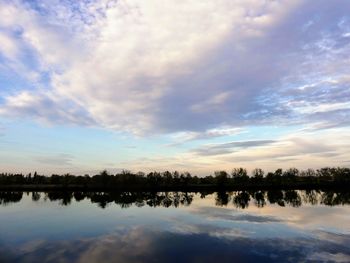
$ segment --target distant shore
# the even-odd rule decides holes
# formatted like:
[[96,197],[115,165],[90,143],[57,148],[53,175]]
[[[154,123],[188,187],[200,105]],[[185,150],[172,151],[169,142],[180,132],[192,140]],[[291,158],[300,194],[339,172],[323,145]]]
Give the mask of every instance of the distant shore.
[[216,185],[198,185],[176,186],[135,186],[119,187],[115,186],[75,185],[54,185],[50,184],[46,185],[0,185],[0,191],[83,191],[81,192],[90,191],[134,191],[132,192],[151,191],[163,192],[170,191],[197,192],[204,191],[232,191],[255,190],[271,190],[275,189],[282,190],[299,190],[318,189],[322,190],[331,189],[349,189],[350,183],[345,184],[341,183],[318,184],[316,185],[304,184],[300,184],[282,185],[245,185],[225,186],[219,187]]
[[212,175],[204,177],[193,176],[189,173],[169,172],[134,173],[126,171],[114,175],[104,171],[96,175],[75,176],[70,174],[45,176],[36,173],[24,175],[22,174],[12,174],[4,173],[0,174],[0,191],[38,191],[59,190],[82,191],[207,191],[234,190],[265,189],[323,189],[336,188],[349,189],[350,185],[350,168],[332,168],[328,167],[316,170],[309,169],[301,171],[295,168],[291,168],[286,170],[278,169],[274,172],[265,173],[262,169],[254,169],[250,176],[244,168],[234,168],[230,174],[225,171],[217,171]]

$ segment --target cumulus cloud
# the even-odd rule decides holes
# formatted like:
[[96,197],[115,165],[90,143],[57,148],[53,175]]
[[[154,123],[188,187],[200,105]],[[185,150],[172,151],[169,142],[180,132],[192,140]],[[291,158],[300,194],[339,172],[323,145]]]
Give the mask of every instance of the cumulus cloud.
[[[2,2],[0,10],[0,38],[3,44],[0,51],[3,56],[2,67],[21,76],[24,71],[37,81],[30,90],[17,88],[4,95],[0,114],[19,117],[28,116],[48,122],[82,123],[140,134],[146,133],[203,132],[223,126],[240,127],[245,125],[302,123],[323,122],[325,126],[348,125],[340,119],[348,117],[349,83],[348,66],[350,22],[346,12],[350,7],[347,1],[321,1],[316,5],[306,1],[226,1],[168,1],[166,5],[159,0],[150,3],[136,0],[120,1],[90,1],[75,3],[68,1],[52,1],[48,4],[34,1],[29,3],[21,1]],[[49,99],[53,101],[48,109],[41,104]],[[326,105],[321,113],[315,109],[318,104]],[[32,100],[23,100],[24,96],[30,96]],[[16,71],[11,66],[16,64]]]

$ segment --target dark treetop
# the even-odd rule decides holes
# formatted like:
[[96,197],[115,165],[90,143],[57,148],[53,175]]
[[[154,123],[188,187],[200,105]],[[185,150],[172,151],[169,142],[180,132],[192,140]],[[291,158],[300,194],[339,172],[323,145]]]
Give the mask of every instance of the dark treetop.
[[217,171],[212,175],[204,177],[192,176],[189,172],[182,173],[176,172],[153,172],[146,174],[141,172],[133,173],[125,170],[117,174],[109,174],[106,170],[96,175],[75,176],[70,174],[45,176],[36,173],[27,175],[19,174],[12,174],[4,173],[0,174],[0,190],[44,190],[61,189],[84,190],[172,190],[187,191],[209,189],[209,190],[226,189],[236,190],[245,189],[268,189],[272,188],[295,189],[322,188],[348,188],[350,185],[350,168],[324,168],[316,170],[311,169],[300,171],[294,167],[286,170],[278,169],[276,171],[265,174],[262,169],[254,169],[251,175],[248,175],[247,170],[243,168],[235,168],[229,173],[225,171]]

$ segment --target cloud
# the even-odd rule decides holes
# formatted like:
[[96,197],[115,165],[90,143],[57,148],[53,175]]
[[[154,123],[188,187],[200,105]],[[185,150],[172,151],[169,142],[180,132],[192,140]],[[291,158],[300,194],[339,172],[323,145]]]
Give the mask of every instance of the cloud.
[[[342,166],[346,165],[349,160],[348,150],[350,139],[348,130],[344,128],[317,130],[305,130],[302,126],[299,130],[287,131],[285,134],[273,136],[274,132],[270,130],[245,131],[247,134],[239,135],[242,139],[234,141],[229,137],[225,138],[224,136],[220,138],[221,143],[210,143],[198,140],[194,143],[184,144],[184,150],[173,153],[159,153],[149,154],[126,161],[120,162],[118,166],[134,171],[144,171],[148,172],[156,170],[162,171],[171,170],[190,171],[197,175],[202,176],[207,175],[216,170],[229,170],[235,167],[244,167],[249,170],[258,167],[268,171],[272,171],[278,168],[284,168],[297,167],[298,169],[317,168],[328,166],[332,167],[337,165]],[[186,142],[184,134],[181,139],[175,139],[175,145]],[[252,140],[242,140],[245,138],[252,138],[253,136],[260,139]]]
[[[239,153],[238,152],[236,156],[228,157],[232,160],[240,161],[265,160],[271,159],[278,160],[301,160],[303,156],[309,155],[325,157],[333,157],[341,154],[337,150],[336,146],[327,145],[326,143],[321,143],[317,140],[296,138],[289,138],[287,139],[280,139],[279,141],[275,141],[275,144],[269,148],[268,147],[269,151],[254,151],[256,152],[245,156],[244,152]],[[294,156],[294,159],[289,159]]]
[[[17,65],[15,70],[8,61],[2,66],[17,75],[28,74],[36,77],[32,89],[18,87],[16,92],[9,92],[0,106],[0,114],[20,118],[24,116],[46,122],[57,123],[89,124],[110,129],[127,131],[136,134],[190,132],[203,132],[223,126],[240,127],[248,125],[323,122],[329,125],[349,125],[340,121],[342,116],[348,117],[348,112],[337,113],[331,110],[342,105],[349,100],[348,54],[350,50],[348,36],[350,25],[346,12],[350,4],[346,1],[321,1],[316,5],[306,1],[226,1],[169,1],[166,6],[159,0],[149,3],[135,0],[123,1],[90,1],[78,3],[53,1],[48,4],[34,1],[29,3],[20,1],[1,3],[0,21],[2,25],[0,35],[4,42],[1,52]],[[322,113],[315,116],[315,108],[321,103],[327,106]],[[42,107],[43,101],[47,101],[52,100],[49,108]],[[31,96],[31,100],[23,100],[24,93]]]
[[11,59],[17,56],[19,51],[17,45],[16,41],[12,38],[3,32],[1,32],[0,35],[0,41],[2,44],[0,47],[0,53],[4,56]]
[[217,138],[219,137],[230,136],[236,135],[244,132],[245,131],[241,128],[237,128],[226,126],[222,126],[224,127],[220,127],[212,129],[207,130],[203,132],[196,132],[192,131],[175,133],[172,137],[175,142],[169,145],[171,146],[175,146],[183,144],[187,142],[198,140],[205,140]]
[[[229,170],[235,167],[244,167],[248,169],[252,169],[259,167],[267,171],[274,170],[280,168],[298,167],[299,169],[316,168],[339,165],[344,166],[349,159],[348,156],[349,138],[347,129],[343,128],[319,130],[306,130],[302,127],[300,130],[286,133],[286,135],[275,136],[278,138],[271,140],[271,134],[262,132],[254,136],[262,139],[258,140],[229,141],[225,143],[205,143],[193,146],[184,152],[176,155],[172,161],[168,160],[166,164],[173,169],[177,169],[175,163],[179,162],[188,167],[187,170],[194,170],[198,174],[207,176],[209,172],[217,170]],[[152,165],[151,159],[145,163],[139,163],[139,165]],[[158,166],[158,162],[154,161],[152,164]],[[336,132],[337,136],[333,136]]]
[[[280,167],[286,168],[289,167],[297,167],[301,169],[310,168],[310,162],[313,168],[318,168],[326,166],[333,166],[337,163],[348,160],[347,148],[349,147],[348,142],[347,130],[337,130],[338,135],[335,139],[333,131],[325,132],[319,133],[312,132],[308,133],[303,132],[279,138],[276,142],[265,147],[250,149],[242,149],[239,151],[232,152],[220,157],[220,162],[223,167],[230,163],[235,163],[236,166],[246,166],[250,168],[261,167],[268,170]],[[255,166],[250,165],[253,161]]]
[[56,97],[54,94],[44,93],[39,96],[33,94],[27,91],[23,91],[15,96],[10,96],[6,98],[7,103],[6,107],[0,108],[0,114],[5,116],[33,118],[33,117],[45,123],[65,124],[67,123],[87,126],[91,126],[95,124],[94,120],[90,118],[84,109],[75,104],[73,104]]
[[190,110],[196,113],[202,113],[216,111],[220,110],[223,104],[229,100],[232,95],[230,91],[225,91],[227,92],[222,92],[218,94],[213,96],[206,100],[197,104],[192,105],[190,108]]
[[40,156],[34,159],[37,161],[37,162],[46,165],[65,166],[71,166],[74,159],[74,158],[72,155],[68,154],[57,154],[59,155],[49,156]]
[[276,142],[275,140],[253,140],[249,141],[237,141],[225,143],[208,145],[206,146],[202,146],[198,148],[192,150],[193,153],[199,155],[204,156],[217,155],[228,154],[232,153],[241,149],[244,149],[256,147],[272,144]]
[[350,123],[349,119],[350,115],[350,110],[346,108],[344,109],[333,110],[321,113],[316,113],[311,115],[310,118],[313,118],[313,120],[318,120],[321,122],[316,122],[312,128],[315,130],[329,129],[345,127],[348,127]]

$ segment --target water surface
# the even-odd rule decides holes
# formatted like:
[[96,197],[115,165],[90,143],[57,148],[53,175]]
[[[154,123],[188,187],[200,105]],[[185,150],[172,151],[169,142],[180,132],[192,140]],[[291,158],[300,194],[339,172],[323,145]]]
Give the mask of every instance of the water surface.
[[169,192],[165,193],[124,193],[38,192],[0,192],[0,262],[216,262],[350,262],[350,193],[338,191],[260,191],[252,192],[240,191],[240,192],[194,193]]

